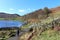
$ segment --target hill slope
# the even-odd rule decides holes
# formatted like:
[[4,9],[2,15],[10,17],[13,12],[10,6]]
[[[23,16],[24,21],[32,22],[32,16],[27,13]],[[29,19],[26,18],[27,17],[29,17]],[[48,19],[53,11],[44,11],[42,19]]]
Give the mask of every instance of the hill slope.
[[0,13],[0,18],[12,18],[21,17],[17,14],[9,14],[1,12]]
[[[37,10],[33,12],[27,14],[23,16],[22,15],[22,19],[29,21],[34,21],[34,22],[39,20],[40,19],[46,19],[46,15],[44,11],[44,9],[41,9]],[[51,11],[51,15],[53,13],[59,12],[60,10],[60,6],[59,7],[48,9]]]

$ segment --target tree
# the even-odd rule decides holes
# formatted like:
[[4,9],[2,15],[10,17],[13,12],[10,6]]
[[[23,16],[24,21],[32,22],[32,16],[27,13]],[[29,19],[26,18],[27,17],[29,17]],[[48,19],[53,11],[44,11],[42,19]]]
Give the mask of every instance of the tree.
[[46,8],[45,6],[44,11],[44,12],[48,18],[50,11],[47,6]]

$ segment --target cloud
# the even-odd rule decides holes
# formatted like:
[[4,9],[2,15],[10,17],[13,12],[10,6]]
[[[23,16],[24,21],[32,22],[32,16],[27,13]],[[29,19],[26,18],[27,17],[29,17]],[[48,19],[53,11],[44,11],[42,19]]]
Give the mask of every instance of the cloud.
[[31,9],[30,8],[26,9],[30,11]]
[[23,12],[25,12],[25,10],[21,9],[18,11],[22,13]]
[[33,11],[37,9],[35,9],[27,8],[27,11]]
[[34,10],[30,8],[26,8],[24,9],[19,9],[18,11],[22,13],[24,12],[28,12]]
[[8,9],[11,10],[15,10],[12,8]]
[[1,12],[8,13],[10,12],[4,11],[0,11]]
[[15,14],[13,13],[6,11],[0,11],[1,12],[11,14]]

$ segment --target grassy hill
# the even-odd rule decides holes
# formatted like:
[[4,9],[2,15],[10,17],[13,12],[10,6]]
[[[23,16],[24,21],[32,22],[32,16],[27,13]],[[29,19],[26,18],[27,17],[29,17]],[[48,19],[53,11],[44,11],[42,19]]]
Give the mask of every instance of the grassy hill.
[[[59,36],[60,37],[60,32],[59,33],[60,29],[59,28],[60,27],[60,7],[54,8],[49,10],[51,10],[51,12],[48,17],[45,17],[46,15],[43,14],[44,12],[42,12],[43,10],[40,10],[33,12],[24,16],[23,16],[23,18],[25,17],[27,19],[27,21],[30,20],[30,22],[32,22],[32,23],[30,23],[24,26],[23,26],[23,28],[30,28],[30,27],[33,28],[33,32],[30,32],[30,35],[29,32],[26,33],[24,35],[22,35],[22,39],[25,40],[25,39],[29,39],[29,40],[60,40]],[[38,18],[38,15],[39,15],[40,19]],[[35,20],[33,23],[32,20]],[[28,36],[28,38],[26,37],[25,36]],[[38,20],[36,21],[36,19]],[[41,14],[40,11],[41,11]],[[27,26],[29,26],[27,27]],[[56,27],[58,27],[56,28]],[[26,35],[24,36],[24,35]],[[58,10],[59,9],[59,10]],[[54,11],[53,11],[54,10]],[[41,16],[40,16],[41,15]],[[38,22],[37,22],[38,21]],[[53,23],[53,24],[52,23]],[[55,28],[55,29],[54,29]],[[59,31],[58,30],[59,30]]]
[[23,19],[21,19],[21,16],[17,14],[10,14],[2,12],[0,12],[0,20],[13,20],[22,21],[23,23]]
[[[23,20],[24,20],[32,22],[30,21],[34,22],[37,21],[48,18],[46,17],[46,13],[43,11],[46,9],[40,9],[38,10],[37,10],[33,12],[27,14],[21,17]],[[58,7],[54,8],[49,9],[49,8],[47,9],[51,12],[50,13],[48,13],[52,15],[50,16],[55,15],[51,13],[55,13],[60,11],[60,7]]]
[[2,12],[0,12],[0,18],[13,18],[20,17],[20,15],[16,14],[10,14]]
[[60,32],[59,31],[51,30],[47,30],[43,32],[42,31],[41,35],[35,36],[31,39],[33,40],[60,40]]

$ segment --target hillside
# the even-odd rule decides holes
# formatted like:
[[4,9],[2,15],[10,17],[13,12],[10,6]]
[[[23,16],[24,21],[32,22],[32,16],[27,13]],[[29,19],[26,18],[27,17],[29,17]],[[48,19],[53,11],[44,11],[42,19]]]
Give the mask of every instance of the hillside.
[[40,15],[40,18],[44,18],[43,19],[45,18],[41,16],[44,16],[44,11],[42,9],[38,9],[40,10],[37,10],[33,12],[27,14],[23,16],[22,15],[22,19],[23,19],[30,22],[31,20],[33,22],[38,21]]
[[0,12],[0,18],[16,18],[21,16],[17,14],[11,14]]
[[[40,18],[40,20],[43,19],[47,18],[45,13],[44,10],[45,9],[41,9],[37,10],[33,12],[27,14],[23,16],[22,15],[22,19],[29,21],[34,21],[34,22],[39,20]],[[50,14],[55,13],[60,11],[60,5],[59,7],[48,9],[50,10]]]
[[[56,8],[48,9],[51,10],[51,12],[48,17],[45,18],[45,15],[43,10],[39,10],[33,12],[22,17],[25,17],[25,20],[27,20],[27,21],[30,20],[30,22],[32,22],[32,20],[34,20],[34,22],[29,24],[29,23],[22,27],[24,29],[24,27],[28,29],[28,28],[32,28],[33,30],[32,32],[30,32],[30,35],[29,32],[26,33],[24,35],[22,35],[22,37],[19,38],[25,40],[25,39],[28,39],[28,40],[40,40],[41,39],[41,40],[57,40],[57,39],[60,40],[59,38],[60,36],[57,35],[60,35],[60,9],[59,8],[60,8],[60,7],[56,7]],[[38,18],[39,15],[40,19]],[[40,20],[39,22],[38,20]],[[55,11],[52,11],[55,10]],[[40,12],[40,11],[42,11]],[[40,15],[42,15],[40,16]],[[26,37],[26,36],[28,36]],[[29,37],[27,38],[27,37]],[[58,10],[59,9],[59,10]],[[37,20],[37,21],[36,20]],[[38,21],[38,22],[37,22]]]
[[57,7],[49,9],[53,12],[51,13],[54,13],[60,11],[60,6]]

